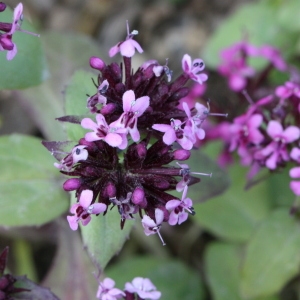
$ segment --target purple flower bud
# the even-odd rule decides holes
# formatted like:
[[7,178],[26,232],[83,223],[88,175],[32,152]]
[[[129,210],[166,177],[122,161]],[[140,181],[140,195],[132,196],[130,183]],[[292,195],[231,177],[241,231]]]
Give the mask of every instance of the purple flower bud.
[[136,148],[137,153],[140,158],[144,158],[146,156],[147,152],[146,145],[143,143],[141,143],[137,145]]
[[132,202],[137,205],[141,205],[139,204],[143,203],[145,195],[143,188],[139,187],[137,187],[134,191],[132,197]]
[[101,71],[106,65],[100,58],[96,57],[94,57],[94,56],[90,58],[90,66],[95,69]]
[[184,161],[185,160],[189,159],[190,155],[191,155],[190,151],[182,149],[178,149],[180,150],[175,150],[173,153],[174,160]]
[[63,185],[63,189],[66,191],[71,191],[75,190],[79,188],[81,184],[80,180],[77,178],[71,178],[73,179],[68,179]]
[[116,189],[115,185],[111,182],[109,182],[105,188],[104,191],[105,197],[106,195],[110,198],[112,198],[116,196]]
[[102,107],[100,111],[102,115],[106,115],[111,114],[115,111],[116,107],[116,105],[112,103],[110,103]]
[[6,8],[6,4],[2,2],[0,2],[0,12],[3,12]]

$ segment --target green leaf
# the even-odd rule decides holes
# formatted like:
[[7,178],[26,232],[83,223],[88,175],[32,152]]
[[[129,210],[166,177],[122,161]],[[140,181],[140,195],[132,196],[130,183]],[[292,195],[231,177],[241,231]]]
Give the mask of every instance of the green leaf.
[[161,299],[199,300],[206,299],[202,281],[197,273],[180,262],[179,261],[165,260],[158,259],[150,256],[144,256],[142,257],[126,258],[126,259],[107,269],[106,274],[109,277],[113,278],[116,282],[116,287],[123,289],[126,282],[131,282],[136,277],[145,277],[150,279],[156,287],[162,294]]
[[213,296],[213,300],[242,300],[239,291],[239,283],[241,256],[241,247],[235,245],[218,242],[214,242],[208,246],[205,254],[205,265],[206,273],[208,284]]
[[276,209],[261,225],[251,238],[247,246],[244,262],[242,266],[241,289],[243,294],[246,298],[263,297],[279,292],[286,283],[299,273],[300,255],[300,230],[299,221],[290,216],[287,209]]
[[99,269],[99,270],[103,270],[109,261],[116,253],[120,251],[125,241],[128,237],[134,222],[133,220],[127,220],[122,231],[120,225],[120,215],[116,207],[113,209],[108,211],[106,215],[93,216],[91,222],[86,226],[81,226],[82,235],[84,244],[87,248],[92,260]]
[[[7,51],[0,51],[0,58],[1,63],[0,74],[0,90],[5,89],[21,89],[40,84],[42,82],[48,77],[48,72],[46,67],[46,63],[42,46],[41,41],[39,37],[24,33],[25,32],[16,31],[13,36],[13,41],[17,46],[18,51],[13,60],[8,61],[6,58]],[[3,12],[1,12],[1,22],[12,22],[13,14],[11,10],[8,8]],[[22,29],[32,32],[36,32],[35,28],[25,20],[22,25]]]
[[[51,77],[40,86],[22,91],[21,96],[29,107],[33,118],[45,136],[50,140],[62,140],[66,139],[66,135],[60,122],[54,120],[56,118],[66,115],[64,107],[64,95],[62,94],[70,80],[71,75],[79,68],[89,68],[89,58],[92,56],[99,56],[102,52],[98,45],[89,37],[76,33],[70,33],[46,32],[40,36],[45,45],[47,45],[46,50],[47,59],[50,71]],[[90,91],[85,91],[79,101],[82,105],[83,109],[86,108],[86,94]],[[94,90],[90,93],[94,94],[96,91]],[[90,73],[88,76],[91,81],[91,77]]]
[[1,166],[0,179],[0,203],[1,207],[0,214],[0,225],[5,226],[21,226],[40,225],[48,222],[54,219],[67,210],[68,206],[67,195],[60,186],[59,178],[60,174],[53,165],[53,159],[46,149],[41,145],[40,139],[16,134],[14,135],[0,137],[0,162]]
[[[86,104],[87,94],[93,95],[97,91],[93,83],[92,78],[94,77],[93,73],[84,71],[77,71],[72,77],[70,83],[69,83],[65,93],[66,101],[65,105],[66,107],[66,115],[73,115],[80,116],[89,114]],[[87,131],[80,126],[80,124],[65,123],[67,134],[69,140],[76,141],[83,137]]]
[[[207,44],[205,48],[202,56],[205,61],[206,65],[212,68],[216,68],[220,62],[220,58],[219,54],[221,50],[233,44],[246,38],[248,42],[258,46],[269,44],[284,50],[286,55],[293,53],[295,49],[297,35],[283,29],[278,22],[274,22],[278,14],[279,9],[277,5],[270,5],[265,1],[261,1],[242,5],[229,18],[222,22]],[[257,60],[255,66],[259,68],[264,64],[263,60]]]
[[90,299],[94,299],[97,291],[98,284],[93,274],[95,274],[96,270],[86,252],[83,248],[81,239],[78,231],[73,232],[68,225],[66,219],[61,219],[56,222],[59,240],[58,247],[54,261],[51,267],[51,269],[43,283],[44,286],[52,287],[53,292],[61,299],[70,299],[75,300]]
[[[232,184],[228,190],[223,194],[204,203],[194,205],[196,214],[193,218],[197,223],[212,233],[223,238],[224,239],[237,242],[244,242],[248,240],[259,223],[267,217],[271,210],[272,205],[272,199],[270,199],[267,185],[263,183],[258,184],[246,191],[244,189],[247,169],[236,164],[236,165],[229,168],[229,177],[231,178]],[[210,179],[213,180],[214,176]]]

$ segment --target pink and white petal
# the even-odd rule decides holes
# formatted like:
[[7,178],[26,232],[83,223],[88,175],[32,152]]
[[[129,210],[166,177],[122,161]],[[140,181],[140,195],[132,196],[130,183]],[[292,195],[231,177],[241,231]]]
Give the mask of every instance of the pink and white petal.
[[131,44],[132,42],[132,44],[139,53],[143,53],[143,49],[142,48],[138,42],[132,39]]
[[89,205],[90,206],[93,199],[93,191],[91,190],[83,190],[81,193],[79,201],[79,203],[84,209],[88,209]]
[[188,213],[186,212],[181,212],[178,217],[178,223],[179,225],[184,222],[188,219]]
[[173,210],[178,207],[181,203],[181,201],[179,200],[173,199],[175,200],[169,200],[166,204],[165,206],[167,210]]
[[120,135],[122,138],[122,143],[117,147],[122,150],[126,149],[128,144],[127,135],[125,134],[120,134]]
[[252,129],[249,133],[248,139],[250,143],[251,142],[255,144],[257,144],[261,143],[264,139],[264,137],[262,133],[258,130],[254,129],[254,130]]
[[296,147],[295,147],[293,148],[292,149],[290,155],[290,157],[294,160],[298,162],[300,162],[300,149]]
[[[111,300],[109,299],[113,300],[117,299],[120,297],[124,297],[126,296],[124,292],[121,290],[117,288],[112,288],[111,290],[110,288],[109,295],[109,296],[113,296],[110,298],[106,300]],[[117,296],[118,298],[116,298]]]
[[80,219],[83,226],[89,225],[88,224],[91,220],[91,216],[89,215],[84,219],[80,218],[82,219]]
[[186,182],[183,180],[181,180],[181,181],[177,183],[176,187],[176,191],[179,192],[183,191],[185,187],[186,186],[187,186]]
[[173,226],[177,224],[178,222],[178,214],[173,211],[172,211],[169,216],[169,217],[168,221],[169,225]]
[[155,209],[155,215],[156,225],[160,225],[163,221],[164,217],[164,212],[160,209],[156,208],[158,209]]
[[291,169],[290,168],[289,174],[291,178],[300,178],[300,167],[295,167]]
[[134,287],[132,283],[127,282],[126,284],[125,282],[125,289],[123,290],[130,292],[131,293],[135,293],[137,289]]
[[294,126],[289,126],[284,130],[283,135],[287,143],[290,143],[299,139],[300,135],[300,131],[298,127]]
[[23,7],[22,3],[19,3],[14,10],[14,13],[12,25],[11,30],[7,33],[9,34],[13,34],[17,28],[16,29],[17,25],[17,24],[20,19],[23,12]]
[[198,137],[199,140],[201,140],[205,138],[205,131],[201,128],[197,128],[195,132],[197,137]]
[[191,150],[193,147],[193,142],[184,136],[182,139],[178,139],[177,141],[181,146],[183,149],[187,150]]
[[291,94],[291,91],[284,86],[280,86],[276,88],[275,92],[276,96],[280,97],[281,98],[285,99],[291,96],[292,92]]
[[142,220],[142,224],[148,227],[152,227],[151,228],[156,226],[156,225],[155,221],[148,216],[146,215],[144,215]]
[[110,278],[105,278],[102,283],[102,286],[106,288],[107,289],[112,289],[115,285],[115,281]]
[[6,56],[7,60],[12,60],[15,56],[17,53],[17,47],[15,43],[14,46],[12,50],[8,51]]
[[67,216],[67,220],[71,229],[74,231],[78,229],[78,220],[77,216]]
[[124,112],[128,112],[132,110],[132,102],[135,101],[135,94],[133,90],[130,90],[126,91],[123,95],[122,99],[123,103],[123,108]]
[[182,106],[188,118],[192,117],[191,116],[190,108],[189,107],[187,103],[186,102],[182,102]]
[[93,207],[91,213],[94,214],[100,214],[100,213],[105,211],[107,208],[107,206],[105,204],[101,203],[96,203],[92,204]]
[[190,73],[192,65],[192,61],[190,56],[187,54],[185,54],[182,59],[182,68],[184,72],[188,74],[189,73]]
[[132,39],[129,39],[125,41],[119,46],[120,48],[120,52],[122,56],[128,57],[132,57],[135,53],[135,49],[134,44]]
[[110,146],[115,147],[119,147],[122,143],[122,138],[119,134],[113,133],[108,133],[104,139]]
[[102,126],[108,127],[107,123],[104,116],[101,114],[97,114],[96,117],[96,119],[98,127],[100,126],[98,125],[104,125]]
[[261,124],[263,120],[263,119],[262,115],[258,114],[255,114],[251,116],[248,121],[248,127],[251,128],[258,128]]
[[290,183],[290,187],[293,192],[296,196],[300,196],[300,181],[291,181]]
[[132,106],[132,111],[136,112],[135,113],[135,116],[138,117],[142,115],[149,106],[150,102],[150,98],[148,96],[144,96],[139,98],[138,98],[135,103],[133,107]]
[[276,169],[278,157],[278,153],[276,152],[275,152],[266,160],[266,164],[265,162],[267,169],[268,167],[271,171],[272,170]]
[[109,56],[112,57],[116,55],[120,50],[120,43],[118,43],[109,50]]
[[95,130],[97,130],[98,126],[94,121],[89,118],[84,118],[83,120],[82,118],[81,125],[82,127],[86,129]]
[[272,120],[268,123],[267,130],[268,135],[274,139],[275,138],[282,135],[283,131],[283,128],[281,124],[277,121]]
[[85,140],[89,142],[98,141],[96,140],[101,140],[102,138],[98,136],[96,132],[89,132],[85,134]]
[[173,129],[171,125],[163,124],[154,124],[152,127],[152,128],[161,132],[166,132],[170,130],[174,130]]
[[206,74],[202,73],[197,75],[196,76],[196,80],[194,80],[200,84],[203,84],[203,82],[207,81],[208,77]]
[[143,290],[147,291],[151,291],[156,289],[156,288],[153,284],[150,279],[146,278],[143,278]]
[[135,142],[139,141],[140,137],[140,134],[136,126],[135,126],[131,129],[129,129],[129,132],[133,141]]
[[173,128],[171,127],[163,136],[163,141],[166,145],[170,145],[174,143],[177,137],[176,138],[176,134]]
[[72,214],[76,214],[76,211],[79,206],[82,206],[78,203],[76,203],[72,205],[70,209],[70,211]]

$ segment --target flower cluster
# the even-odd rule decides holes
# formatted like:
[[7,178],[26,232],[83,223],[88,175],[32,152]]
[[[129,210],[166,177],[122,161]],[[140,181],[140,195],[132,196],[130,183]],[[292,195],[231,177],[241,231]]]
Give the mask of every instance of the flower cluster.
[[[23,7],[22,3],[19,3],[14,10],[12,23],[0,22],[0,51],[7,51],[7,60],[12,60],[15,56],[17,53],[17,46],[12,40],[13,35],[17,31],[21,31],[30,34],[38,36],[40,36],[22,29],[21,27],[23,20]],[[0,2],[0,13],[4,11],[6,8],[6,4],[2,2]]]
[[161,292],[157,291],[155,286],[153,284],[148,278],[136,277],[132,281],[125,284],[124,291],[114,287],[116,282],[109,278],[105,278],[99,285],[96,297],[100,300],[113,300],[120,299],[131,300],[136,299],[136,296],[138,297],[137,299],[149,299],[156,300],[161,298]]
[[[180,224],[186,220],[188,213],[194,214],[191,198],[187,198],[188,186],[201,181],[191,174],[210,175],[190,172],[189,166],[180,164],[171,166],[170,163],[187,160],[191,155],[190,151],[197,142],[205,137],[202,124],[210,113],[207,107],[199,103],[192,105],[186,102],[180,103],[189,93],[189,88],[184,85],[190,80],[194,81],[198,86],[207,80],[207,75],[202,72],[205,66],[201,59],[192,59],[188,54],[184,55],[182,61],[183,73],[171,83],[172,72],[167,65],[161,65],[155,60],[145,61],[134,73],[131,63],[132,58],[136,51],[143,52],[142,48],[133,38],[139,33],[135,30],[130,33],[127,23],[127,40],[117,43],[109,52],[110,57],[120,53],[123,58],[123,63],[114,62],[108,65],[99,57],[90,57],[90,66],[99,72],[94,95],[88,97],[86,105],[92,117],[67,116],[59,118],[60,121],[76,123],[89,131],[78,142],[70,152],[61,157],[63,142],[47,142],[43,143],[60,162],[54,165],[64,174],[72,177],[63,184],[64,191],[75,191],[78,202],[71,207],[72,216],[67,217],[72,230],[76,230],[80,221],[84,226],[90,222],[92,214],[107,213],[109,205],[116,206],[120,214],[122,229],[127,219],[132,219],[134,214],[140,214],[146,235],[159,233],[162,222],[167,222],[171,225]],[[167,192],[174,190],[184,193],[178,199]]]
[[[230,153],[235,152],[239,155],[242,165],[251,166],[248,175],[249,180],[263,168],[274,171],[286,166],[287,162],[292,162],[298,165],[290,170],[290,176],[294,179],[300,179],[300,150],[299,145],[300,131],[299,127],[300,113],[300,74],[298,70],[289,67],[280,54],[278,50],[268,45],[256,47],[245,42],[241,42],[222,52],[223,60],[228,59],[219,68],[220,73],[228,78],[229,86],[233,91],[242,92],[243,98],[248,100],[249,105],[245,112],[233,118],[231,122],[223,122],[211,128],[207,133],[207,139],[221,138],[226,145],[219,161],[224,165],[230,161]],[[274,87],[267,80],[270,72],[275,69],[279,72],[284,71],[290,76],[289,80],[282,84]],[[247,64],[247,57],[261,55],[270,63],[259,73]],[[295,194],[300,197],[300,180],[291,180],[290,187]]]

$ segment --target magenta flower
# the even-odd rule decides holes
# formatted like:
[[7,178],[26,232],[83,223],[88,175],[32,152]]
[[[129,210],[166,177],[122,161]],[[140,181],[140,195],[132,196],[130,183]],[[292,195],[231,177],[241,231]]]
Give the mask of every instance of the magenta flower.
[[182,68],[185,74],[186,74],[190,77],[189,78],[201,84],[207,80],[208,76],[205,74],[200,72],[204,70],[205,66],[203,60],[199,59],[195,59],[192,61],[190,56],[187,54],[186,53],[183,57],[182,62]]
[[163,140],[166,145],[170,145],[174,143],[176,141],[180,144],[183,149],[188,150],[192,149],[193,145],[193,143],[190,138],[191,134],[189,130],[185,130],[181,128],[182,123],[183,124],[180,120],[172,119],[171,120],[171,125],[165,124],[155,124],[151,127],[154,129],[165,133],[163,136]]
[[149,97],[145,96],[135,99],[135,94],[133,90],[129,90],[124,93],[122,98],[123,100],[123,113],[118,120],[110,124],[110,127],[115,128],[125,128],[127,132],[129,132],[131,136],[133,141],[137,142],[140,138],[140,134],[137,128],[137,123],[138,119],[145,111],[149,106]]
[[161,295],[161,292],[157,291],[155,286],[153,284],[148,278],[137,277],[133,279],[132,283],[126,283],[125,286],[125,291],[134,294],[136,293],[139,297],[139,299],[151,299],[155,300],[160,299]]
[[92,96],[87,99],[87,108],[89,108],[91,113],[95,113],[98,112],[97,105],[99,104],[105,106],[107,102],[107,98],[105,96],[107,89],[108,91],[109,85],[109,84],[107,80],[104,80],[99,86],[96,94]]
[[70,154],[69,154],[58,163],[54,163],[54,166],[60,170],[69,172],[72,168],[77,162],[86,160],[88,156],[88,152],[85,148],[87,147],[82,145],[81,146],[79,145],[80,146],[75,146],[72,150]]
[[[300,181],[298,181],[292,180],[290,183],[290,188],[296,196],[300,196]],[[300,178],[300,167],[293,167],[289,172],[290,177],[293,178]]]
[[111,57],[115,56],[118,52],[120,52],[122,56],[128,57],[132,57],[135,53],[135,49],[136,50],[140,53],[144,52],[143,51],[143,50],[139,44],[139,43],[134,40],[133,39],[134,36],[138,34],[138,31],[135,30],[130,33],[129,31],[129,27],[128,22],[127,20],[127,36],[125,41],[120,42],[114,46],[109,50],[109,56]]
[[81,221],[82,225],[85,226],[91,221],[91,214],[100,214],[100,213],[105,211],[107,207],[105,204],[101,203],[93,203],[92,205],[93,197],[93,191],[89,190],[83,190],[81,193],[79,200],[79,203],[73,204],[70,210],[70,212],[74,214],[74,216],[67,216],[67,219],[72,230],[77,230],[79,221]]
[[197,112],[193,117],[187,103],[183,102],[182,106],[187,116],[187,118],[184,129],[189,133],[189,139],[194,143],[192,144],[196,143],[197,139],[201,140],[204,139],[205,135],[205,131],[200,127],[203,122],[209,113],[208,109],[203,105],[199,103],[196,103],[195,106]]
[[[12,37],[15,32],[15,31],[19,31],[27,33],[32,35],[39,36],[39,35],[32,33],[22,29],[21,28],[22,23],[23,19],[23,7],[22,3],[19,3],[14,10],[13,19],[12,23],[7,25],[11,25],[9,26],[5,26],[6,28],[1,28],[2,26],[0,26],[0,31],[1,30],[7,32],[3,34],[0,33],[0,51],[8,51],[6,56],[7,60],[12,60],[15,56],[17,53],[17,48],[16,44],[12,42]],[[4,24],[3,22],[2,25]],[[0,24],[1,25],[1,21]]]
[[109,278],[106,278],[101,282],[99,284],[98,290],[96,295],[97,299],[102,300],[114,300],[122,298],[126,296],[124,292],[121,290],[117,288],[114,288],[115,284],[115,281]]
[[165,242],[163,240],[161,234],[160,236],[160,231],[161,225],[164,219],[164,212],[160,209],[156,208],[155,211],[155,221],[148,216],[146,215],[144,215],[142,220],[142,224],[144,228],[144,233],[148,236],[154,234],[158,234],[164,246],[165,244]]
[[126,138],[124,135],[127,131],[122,128],[117,128],[108,126],[105,119],[103,115],[97,113],[96,118],[97,124],[90,119],[88,118],[84,118],[81,122],[81,126],[86,129],[90,129],[95,131],[86,133],[85,137],[86,141],[90,142],[99,140],[103,140],[113,147],[119,147],[122,149],[126,148],[127,143]]
[[265,164],[268,168],[272,170],[276,168],[277,164],[283,161],[289,161],[289,156],[287,150],[286,145],[295,141],[300,138],[300,131],[298,127],[294,126],[290,126],[285,129],[283,129],[282,125],[278,121],[272,120],[268,123],[267,131],[268,135],[274,140],[264,148],[260,150],[255,153],[255,158],[259,160],[266,159]]
[[287,69],[287,65],[282,56],[281,55],[280,51],[274,47],[269,45],[263,45],[259,50],[260,55],[265,58],[269,60],[273,65],[276,68],[281,71],[285,71]]
[[189,186],[185,186],[183,192],[181,201],[177,199],[171,200],[167,202],[166,206],[165,206],[167,210],[171,210],[168,222],[172,226],[177,224],[178,223],[179,225],[187,220],[188,216],[188,212],[189,213],[193,215],[195,214],[194,210],[192,206],[192,201],[190,198],[186,198],[188,187]]
[[293,82],[288,81],[282,86],[278,86],[275,91],[275,94],[279,97],[283,99],[286,99],[290,97],[294,96],[300,99],[300,85]]

